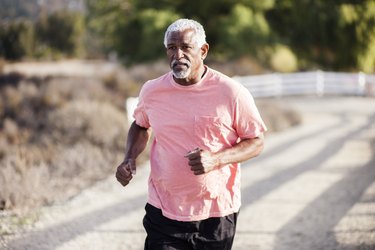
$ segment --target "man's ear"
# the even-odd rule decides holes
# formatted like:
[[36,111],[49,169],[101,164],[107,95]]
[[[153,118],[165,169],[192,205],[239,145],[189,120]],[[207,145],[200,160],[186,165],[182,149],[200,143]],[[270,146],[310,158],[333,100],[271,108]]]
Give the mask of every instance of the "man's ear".
[[206,43],[202,45],[201,48],[201,57],[203,61],[207,56],[209,49],[209,45],[210,44]]

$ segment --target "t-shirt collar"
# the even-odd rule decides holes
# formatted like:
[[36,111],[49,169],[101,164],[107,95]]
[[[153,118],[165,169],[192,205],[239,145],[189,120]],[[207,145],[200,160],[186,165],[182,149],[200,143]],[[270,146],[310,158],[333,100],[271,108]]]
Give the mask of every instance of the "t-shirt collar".
[[208,66],[204,65],[205,69],[205,73],[201,79],[197,83],[190,85],[185,86],[180,84],[176,83],[173,77],[173,75],[172,70],[169,74],[170,83],[175,87],[179,89],[192,89],[200,87],[203,83],[210,71],[210,68]]

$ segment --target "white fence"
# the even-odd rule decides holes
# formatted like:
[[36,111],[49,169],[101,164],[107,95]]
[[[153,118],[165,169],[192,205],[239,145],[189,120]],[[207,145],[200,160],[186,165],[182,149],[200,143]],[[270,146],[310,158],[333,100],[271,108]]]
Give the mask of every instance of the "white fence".
[[[353,73],[341,73],[331,72],[316,71],[312,72],[290,73],[289,74],[281,73],[277,73],[261,75],[238,77],[232,77],[249,89],[254,97],[277,97],[297,95],[315,95],[319,96],[328,95],[344,95],[367,96],[375,97],[375,74]],[[132,114],[138,102],[138,97],[131,98],[127,98],[126,105],[129,123],[133,121]]]
[[254,97],[276,97],[298,95],[316,95],[320,96],[327,95],[345,95],[368,96],[375,96],[375,74],[353,73],[343,73],[331,72],[315,71],[313,72],[289,73],[278,73],[239,77],[232,77],[249,89]]

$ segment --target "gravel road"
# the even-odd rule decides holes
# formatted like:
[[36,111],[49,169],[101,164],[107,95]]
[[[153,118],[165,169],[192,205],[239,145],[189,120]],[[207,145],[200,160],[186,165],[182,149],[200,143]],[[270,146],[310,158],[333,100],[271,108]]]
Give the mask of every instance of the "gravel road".
[[[281,99],[297,109],[303,114],[303,124],[299,126],[280,133],[267,135],[265,150],[261,156],[242,165],[242,177],[243,203],[233,250],[269,250],[366,249],[375,249],[375,99],[347,97],[301,98],[293,98]],[[77,249],[142,250],[145,234],[142,226],[143,208],[146,201],[148,166],[146,165],[140,169],[130,185],[123,189],[112,177],[85,191],[65,204],[44,208],[41,218],[31,230],[19,236],[7,239],[7,248],[38,250],[51,249],[66,250]]]

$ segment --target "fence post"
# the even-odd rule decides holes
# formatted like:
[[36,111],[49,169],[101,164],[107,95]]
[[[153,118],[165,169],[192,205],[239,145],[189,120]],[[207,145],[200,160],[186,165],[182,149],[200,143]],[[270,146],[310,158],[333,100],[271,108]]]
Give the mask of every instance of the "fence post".
[[134,110],[136,109],[138,102],[138,97],[128,97],[126,100],[125,106],[126,106],[128,122],[129,126],[134,120],[133,115]]
[[316,71],[316,93],[319,97],[323,96],[324,92],[324,72],[320,71],[322,70],[317,70],[319,71]]
[[281,98],[283,95],[283,79],[281,74],[279,73],[274,73],[275,79],[276,77],[275,86],[275,96],[279,98]]
[[357,95],[361,95],[364,96],[365,94],[366,77],[366,74],[362,73],[364,72],[359,72],[358,75],[358,82]]

